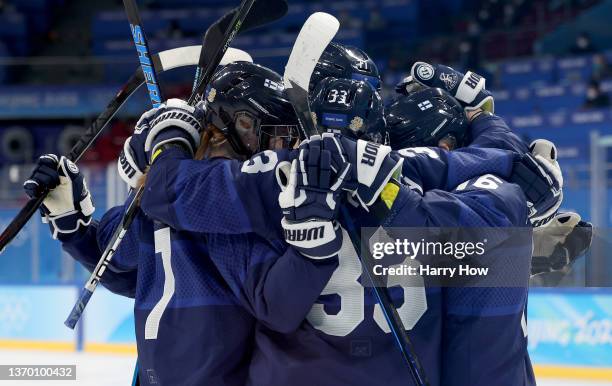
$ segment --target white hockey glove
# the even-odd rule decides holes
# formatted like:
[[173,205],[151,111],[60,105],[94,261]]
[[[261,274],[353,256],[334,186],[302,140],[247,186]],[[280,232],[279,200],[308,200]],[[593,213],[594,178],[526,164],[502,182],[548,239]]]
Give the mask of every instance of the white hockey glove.
[[59,158],[53,154],[40,156],[30,178],[24,184],[24,189],[31,198],[38,197],[48,191],[49,192],[42,204],[41,211],[44,223],[48,222],[54,239],[65,239],[81,229],[89,225],[95,208],[84,178],[76,165],[65,157]]
[[541,139],[533,141],[530,147],[530,153],[524,155],[521,160],[514,164],[512,174],[508,180],[519,185],[525,194],[530,211],[529,215],[529,219],[533,227],[542,226],[551,220],[557,213],[563,199],[563,179],[560,167],[557,161],[557,151],[555,146],[552,142]]
[[467,112],[480,109],[489,113],[494,113],[494,99],[492,94],[485,88],[486,84],[485,78],[471,71],[464,74],[450,67],[437,64],[432,65],[424,62],[417,62],[412,66],[410,75],[396,86],[396,91],[401,94],[407,95],[413,92],[420,87],[433,87],[445,90],[462,104]]
[[591,245],[592,237],[592,224],[581,220],[580,214],[571,213],[559,213],[550,222],[543,226],[534,229],[533,236],[534,247],[531,270],[533,275],[558,271],[567,272],[578,257],[583,255]]
[[201,125],[204,115],[203,103],[195,107],[189,106],[185,101],[178,99],[170,99],[159,107],[148,111],[143,114],[137,123],[133,135],[127,139],[119,158],[118,169],[120,176],[130,187],[134,188],[138,187],[138,182],[144,171],[161,151],[163,145],[172,143],[179,145],[193,156],[199,144],[202,126]]

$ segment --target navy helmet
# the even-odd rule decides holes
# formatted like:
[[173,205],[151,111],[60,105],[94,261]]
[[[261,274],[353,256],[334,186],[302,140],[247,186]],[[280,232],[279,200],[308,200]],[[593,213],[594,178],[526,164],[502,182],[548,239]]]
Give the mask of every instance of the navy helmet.
[[457,100],[443,90],[436,88],[426,88],[400,97],[387,108],[386,116],[389,145],[395,150],[409,147],[430,146],[438,146],[443,139],[450,149],[464,146],[468,140],[468,122],[463,109]]
[[369,82],[376,90],[380,91],[381,87],[381,78],[377,67],[373,60],[361,49],[351,46],[346,46],[338,43],[332,42],[326,48],[315,67],[311,77],[309,91],[312,92],[318,83],[328,77],[361,80]]
[[317,85],[311,97],[311,109],[320,132],[328,131],[340,133],[356,139],[363,139],[375,142],[382,142],[385,126],[384,107],[382,99],[379,94],[370,83],[356,80],[328,77]]
[[248,157],[258,152],[268,149],[288,148],[293,146],[299,139],[298,124],[297,117],[291,104],[285,94],[281,75],[272,70],[262,66],[248,62],[239,61],[224,66],[215,74],[207,89],[205,98],[206,108],[205,124],[211,124],[221,130],[236,153]]

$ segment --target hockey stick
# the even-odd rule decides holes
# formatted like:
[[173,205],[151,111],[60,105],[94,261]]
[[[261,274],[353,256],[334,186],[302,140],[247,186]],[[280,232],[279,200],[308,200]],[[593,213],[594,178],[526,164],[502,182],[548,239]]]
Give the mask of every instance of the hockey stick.
[[209,28],[205,35],[203,43],[209,50],[202,51],[201,61],[202,65],[201,71],[196,74],[196,82],[191,96],[187,102],[191,105],[195,105],[201,100],[221,58],[235,37],[244,27],[248,29],[264,24],[278,19],[285,15],[287,11],[287,4],[285,0],[243,0],[238,8],[223,17]]
[[[288,12],[288,6],[286,0],[255,0],[238,28],[240,33],[242,33],[263,25],[268,24],[281,18]],[[239,13],[243,8],[243,4],[239,7],[235,8],[226,14],[213,24],[209,28],[204,36],[203,45],[209,47],[213,42],[225,40],[224,34],[228,31],[234,31],[234,29],[230,30],[230,26],[234,25],[234,18],[239,17]],[[215,57],[219,54],[211,51],[207,50],[201,52],[200,65],[197,69],[194,81],[192,92],[195,94],[203,76],[202,70],[208,66],[208,64],[216,62]],[[208,82],[204,82],[204,90]],[[201,100],[201,95],[196,98]],[[227,41],[231,43],[231,37]],[[212,72],[216,69],[212,67]]]
[[[308,97],[308,89],[311,75],[321,55],[339,29],[339,22],[335,17],[324,13],[314,13],[308,19],[302,28],[293,47],[285,69],[284,78],[285,89],[298,117],[303,137],[307,138],[318,133],[311,114]],[[388,323],[403,357],[409,368],[415,382],[419,386],[428,386],[428,382],[423,369],[385,285],[380,279],[372,275],[372,269],[374,260],[368,248],[363,248],[363,256],[359,256],[371,283],[378,302]],[[361,250],[361,236],[350,216],[346,207],[340,206],[341,221],[345,226],[356,252]],[[383,213],[376,216],[384,216]]]
[[[202,62],[201,71],[196,73],[196,84],[188,101],[189,105],[195,105],[202,100],[208,83],[211,79],[217,66],[212,65],[220,59],[235,37],[240,29],[255,1],[256,0],[243,0],[237,10],[225,16],[207,30],[202,44],[212,43],[210,51],[202,52],[201,57]],[[229,24],[225,20],[231,18]]]
[[[136,204],[143,192],[143,187],[140,187],[136,192],[133,199],[130,203],[119,225],[113,234],[96,267],[82,290],[80,295],[65,323],[66,326],[72,329],[75,327],[108,265],[121,242],[131,223],[137,212],[138,205]],[[222,54],[214,58],[219,62],[209,62],[204,69],[204,73],[208,72],[212,75],[212,71],[207,70],[210,67],[216,68],[219,64],[226,64],[236,60],[243,60],[248,59],[252,60],[248,54],[240,55],[235,54],[244,52],[232,49],[228,49],[229,42],[221,41],[214,42],[210,42],[211,50],[217,52],[222,48]],[[138,23],[139,19],[135,5],[128,7],[126,4],[126,12],[136,13],[136,17],[132,17],[128,16],[133,31],[137,31],[140,35],[134,36],[141,63],[150,64],[143,52],[148,52],[146,45],[146,41],[140,25],[132,22]],[[149,87],[150,93],[153,104],[159,93],[159,89]],[[200,61],[204,55],[200,52],[198,66],[202,68],[202,62]],[[152,72],[158,68],[153,62],[153,67],[149,70]],[[254,27],[257,23],[254,20],[251,25]],[[130,2],[134,0],[124,0],[124,2]],[[134,28],[134,25],[139,26],[139,28]],[[265,21],[270,20],[266,17]],[[140,44],[145,47],[139,47]],[[203,48],[202,51],[208,51]]]
[[[150,51],[148,43],[142,27],[142,23],[136,2],[136,0],[123,0],[125,10],[132,33],[135,46],[138,54],[141,67],[144,74],[153,108],[158,108],[165,99],[162,94],[159,85],[157,77],[159,71],[150,60]],[[73,326],[76,324],[99,282],[103,273],[121,242],[125,234],[136,216],[139,202],[144,190],[144,183],[137,190],[124,215],[122,221],[113,234],[113,237],[105,249],[113,252],[108,253],[106,258],[99,261],[98,266],[102,260],[101,269],[93,272],[91,276],[95,276],[94,287],[90,290],[85,287],[75,305],[78,310],[75,316],[71,313],[65,323],[68,323]],[[139,385],[139,367],[137,358],[135,367],[133,385]]]
[[[66,156],[70,161],[77,162],[98,137],[125,102],[144,84],[145,77],[140,66],[108,104],[105,109],[94,121]],[[151,60],[155,67],[159,68],[161,72],[168,71],[175,68],[198,65],[201,50],[201,46],[188,46],[164,51],[154,55]],[[46,192],[40,196],[29,200],[5,229],[0,236],[0,253],[17,235],[41,205],[47,194]],[[250,55],[243,51],[230,48],[223,60],[229,62],[241,60],[252,61]]]
[[144,74],[151,101],[154,108],[159,106],[164,99],[162,96],[157,77],[159,69],[155,68],[155,64],[151,61],[149,51],[150,53],[148,42],[142,28],[142,24],[137,5],[135,0],[123,0],[125,10],[132,33],[132,35],[138,54],[141,67]]
[[[139,200],[144,190],[143,186],[140,186],[134,195],[119,225],[115,230],[97,265],[80,294],[68,317],[64,323],[69,328],[74,329],[108,265],[112,259],[116,250],[121,242],[137,213],[138,205]],[[139,58],[140,63],[153,107],[159,107],[164,99],[159,87],[157,76],[158,70],[150,58],[148,42],[142,28],[142,24],[135,0],[123,0],[125,11],[132,31],[132,35]]]

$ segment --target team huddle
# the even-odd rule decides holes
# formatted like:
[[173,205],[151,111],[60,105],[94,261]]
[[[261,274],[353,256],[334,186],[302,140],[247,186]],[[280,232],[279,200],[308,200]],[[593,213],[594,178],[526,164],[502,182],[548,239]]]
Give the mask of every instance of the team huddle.
[[[563,180],[554,145],[542,139],[526,145],[494,111],[494,97],[485,87],[485,79],[472,72],[463,74],[447,66],[416,62],[391,103],[385,106],[380,94],[381,78],[375,63],[360,49],[333,43],[328,46],[313,72],[309,91],[312,117],[321,135],[300,141],[298,118],[284,90],[282,77],[271,69],[249,62],[235,62],[219,68],[209,85],[204,100],[194,107],[174,98],[142,115],[118,159],[119,176],[134,190],[145,185],[137,216],[109,265],[101,283],[112,292],[135,299],[134,309],[140,385],[255,385],[260,386],[413,385],[412,378],[397,349],[390,327],[365,280],[358,254],[339,215],[339,207],[347,210],[357,227],[411,228],[460,227],[525,228],[531,237],[517,248],[513,269],[524,281],[512,287],[437,287],[389,285],[389,292],[431,386],[503,386],[536,385],[527,347],[527,298],[530,275],[566,269],[585,247],[577,228],[586,226],[575,213],[561,213]],[[125,206],[111,208],[97,221],[92,219],[94,203],[80,170],[66,158],[44,154],[24,187],[31,198],[50,191],[41,208],[43,219],[71,256],[91,272],[125,212]],[[558,226],[555,238],[538,238],[538,231]],[[377,204],[387,209],[385,218],[372,215]]]

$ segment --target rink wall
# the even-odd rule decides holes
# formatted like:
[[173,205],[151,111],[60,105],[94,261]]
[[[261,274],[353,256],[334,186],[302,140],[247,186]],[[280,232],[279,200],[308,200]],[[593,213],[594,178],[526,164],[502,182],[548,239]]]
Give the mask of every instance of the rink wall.
[[[122,354],[135,352],[133,322],[133,304],[131,300],[114,295],[102,288],[97,289],[77,330],[71,331],[63,325],[77,295],[77,286],[0,286],[0,349],[13,349],[98,352]],[[612,289],[567,290],[553,289],[534,289],[530,294],[528,316],[529,338],[529,349],[538,377],[612,380]]]
[[538,377],[570,378],[579,379],[606,380],[612,381],[612,289],[532,289],[530,294],[528,312],[529,350]]
[[135,353],[135,338],[133,324],[133,301],[113,294],[101,287],[97,289],[77,328],[73,331],[64,326],[63,322],[68,315],[77,297],[79,289],[75,286],[19,286],[0,286],[0,349],[17,349],[63,351],[71,351],[82,350],[90,352],[119,353]]

